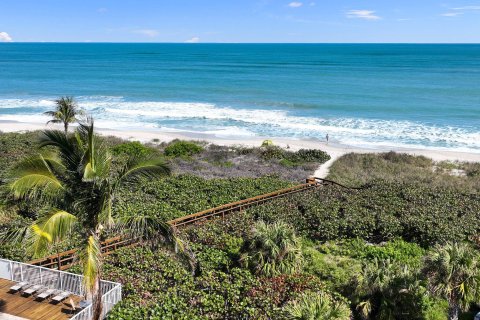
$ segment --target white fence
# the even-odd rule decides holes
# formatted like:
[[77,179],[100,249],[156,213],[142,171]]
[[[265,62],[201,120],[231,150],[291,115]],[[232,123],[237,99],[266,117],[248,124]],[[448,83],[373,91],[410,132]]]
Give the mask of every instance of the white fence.
[[[27,282],[30,284],[38,284],[50,288],[69,292],[78,296],[84,296],[85,291],[82,283],[83,276],[70,273],[27,264],[4,259],[0,259],[0,278],[7,279],[16,282]],[[104,318],[113,307],[117,303],[121,300],[121,284],[102,280],[100,285],[102,293],[103,314]],[[80,320],[90,320],[92,316],[91,305],[80,312],[71,319]]]

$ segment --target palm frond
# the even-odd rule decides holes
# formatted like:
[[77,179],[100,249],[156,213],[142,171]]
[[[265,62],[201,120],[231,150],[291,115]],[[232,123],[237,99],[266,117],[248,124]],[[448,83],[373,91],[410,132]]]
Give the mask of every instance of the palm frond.
[[49,146],[54,147],[58,150],[59,156],[63,161],[65,168],[71,172],[76,172],[78,168],[78,165],[82,158],[83,152],[79,147],[75,138],[76,137],[67,136],[64,132],[57,130],[47,130],[42,132],[39,141],[39,147],[42,148]]
[[10,184],[10,188],[15,198],[34,197],[45,197],[56,196],[64,190],[62,183],[55,175],[52,169],[55,164],[55,160],[52,158],[44,158],[41,154],[40,156],[32,157],[26,159],[16,166],[12,172],[12,181]]
[[58,124],[58,123],[62,123],[62,121],[57,119],[53,119],[48,121],[47,120],[47,124],[53,123]]
[[170,168],[164,159],[156,157],[157,158],[151,158],[131,157],[121,172],[118,177],[118,184],[131,184],[136,183],[143,178],[152,179],[168,175],[172,172]]
[[54,209],[39,218],[37,222],[43,232],[45,232],[49,234],[54,242],[62,241],[70,234],[74,226],[77,221],[77,217],[72,214],[65,211],[61,210]]
[[83,284],[87,292],[87,293],[91,293],[94,289],[97,280],[100,274],[102,259],[100,244],[97,237],[92,234],[87,238],[87,240],[79,255],[80,260],[83,267]]
[[42,230],[40,226],[36,224],[33,224],[30,229],[30,232],[28,232],[26,240],[27,244],[27,249],[35,258],[43,256],[48,252],[52,242],[52,237],[49,233]]
[[161,241],[169,243],[173,243],[176,241],[176,237],[171,226],[158,217],[143,215],[137,215],[133,216],[124,216],[115,218],[115,231],[134,237],[140,237],[144,239]]

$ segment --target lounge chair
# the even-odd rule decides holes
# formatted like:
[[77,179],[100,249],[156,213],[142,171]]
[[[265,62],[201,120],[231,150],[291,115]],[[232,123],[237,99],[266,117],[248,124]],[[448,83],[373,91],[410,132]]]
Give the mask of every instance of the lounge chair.
[[52,298],[52,301],[58,303],[69,297],[71,294],[70,292],[64,291],[63,291]]
[[33,286],[23,291],[23,295],[32,295],[44,287],[41,285],[33,285]]
[[75,314],[77,310],[77,309],[73,300],[71,299],[73,298],[69,298],[69,303],[68,303],[71,309],[71,314]]
[[57,290],[53,289],[48,289],[42,292],[37,295],[36,299],[40,300],[44,300],[50,297],[55,294]]
[[27,282],[21,282],[9,288],[11,289],[8,290],[12,291],[17,292],[24,288],[28,286],[29,283]]

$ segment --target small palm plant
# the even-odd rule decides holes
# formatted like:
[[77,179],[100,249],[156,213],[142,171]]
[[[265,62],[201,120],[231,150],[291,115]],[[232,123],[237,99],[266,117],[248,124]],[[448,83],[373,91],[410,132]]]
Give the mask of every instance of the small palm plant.
[[425,259],[425,263],[424,272],[428,279],[430,288],[433,294],[446,299],[449,304],[449,320],[458,320],[460,311],[463,310],[468,310],[471,304],[480,302],[480,257],[477,251],[468,244],[464,243],[450,243],[443,246],[436,246]]
[[285,309],[284,309],[287,319],[298,320],[349,320],[351,316],[351,312],[347,304],[341,301],[336,301],[327,293],[322,291],[317,293],[311,292],[305,292],[296,300],[286,305]]
[[55,100],[56,105],[56,109],[52,111],[48,111],[43,114],[47,115],[53,118],[46,123],[62,123],[64,126],[64,130],[67,134],[69,124],[79,121],[78,117],[84,114],[83,110],[79,108],[73,97],[62,97],[59,99]]
[[148,158],[132,157],[119,172],[114,172],[111,167],[112,160],[108,150],[94,133],[93,120],[85,124],[81,123],[73,135],[65,135],[62,131],[51,130],[42,132],[40,143],[41,153],[37,156],[27,158],[13,170],[10,188],[15,198],[38,200],[42,207],[37,218],[31,225],[10,233],[10,240],[23,241],[34,257],[44,256],[56,243],[78,234],[83,241],[80,247],[79,259],[83,267],[84,285],[88,298],[92,300],[95,319],[99,319],[102,310],[100,284],[103,260],[99,243],[108,229],[133,236],[157,238],[161,235],[172,238],[172,234],[167,226],[155,216],[126,216],[117,214],[111,209],[119,188],[137,183],[144,178],[154,179],[169,174],[170,169],[161,158]]
[[356,289],[355,295],[360,301],[355,308],[363,319],[380,319],[384,320],[407,319],[415,319],[415,311],[411,306],[412,300],[420,289],[420,283],[417,278],[417,274],[409,270],[409,268],[394,262],[389,259],[381,260],[375,258],[374,260],[366,263],[363,267],[363,271]]
[[242,256],[241,261],[245,266],[252,267],[256,274],[261,274],[267,276],[275,276],[281,274],[291,274],[300,270],[302,266],[302,256],[300,239],[295,234],[293,230],[287,225],[281,222],[270,224],[261,221],[256,223],[253,232],[252,238],[248,247],[248,252]]

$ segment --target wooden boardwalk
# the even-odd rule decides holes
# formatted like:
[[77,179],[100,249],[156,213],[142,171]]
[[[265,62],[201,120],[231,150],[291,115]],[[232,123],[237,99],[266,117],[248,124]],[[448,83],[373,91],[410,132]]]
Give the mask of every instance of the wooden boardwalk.
[[[26,319],[37,320],[61,320],[68,319],[72,316],[68,297],[65,301],[58,304],[53,304],[46,301],[35,301],[33,297],[25,297],[17,293],[13,294],[9,292],[9,288],[16,283],[14,282],[0,278],[0,319],[2,319],[2,313],[6,314],[5,318],[8,319],[8,315],[10,315]],[[72,299],[76,305],[83,299],[78,296],[72,296]]]
[[[333,185],[348,189],[362,189],[358,188],[347,187],[334,181],[325,179],[312,177],[307,179],[306,183],[249,198],[216,207],[168,221],[167,223],[174,229],[182,228],[189,225],[200,224],[215,218],[222,218],[230,214],[243,211],[255,206],[283,197],[298,193],[316,189],[320,187]],[[51,268],[58,268],[61,270],[66,270],[76,263],[77,249],[74,249],[57,254],[35,260],[28,262],[31,264]],[[140,239],[130,238],[115,237],[108,239],[101,243],[101,249],[104,256],[110,254],[119,248],[139,245]]]

